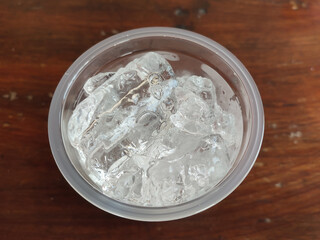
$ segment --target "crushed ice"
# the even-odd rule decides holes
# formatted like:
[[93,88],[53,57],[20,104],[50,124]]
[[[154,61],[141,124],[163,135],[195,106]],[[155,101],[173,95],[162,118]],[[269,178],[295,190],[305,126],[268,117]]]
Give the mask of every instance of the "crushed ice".
[[71,144],[78,152],[82,167],[103,193],[112,198],[132,204],[146,206],[166,206],[179,204],[195,198],[205,193],[222,180],[229,170],[234,160],[230,158],[230,153],[237,150],[240,144],[239,140],[242,132],[236,129],[234,115],[223,110],[217,103],[215,88],[211,80],[198,76],[190,76],[176,77],[172,68],[165,58],[155,52],[150,52],[141,57],[134,60],[116,72],[99,73],[88,80],[83,87],[88,96],[76,106],[68,123],[68,134]]

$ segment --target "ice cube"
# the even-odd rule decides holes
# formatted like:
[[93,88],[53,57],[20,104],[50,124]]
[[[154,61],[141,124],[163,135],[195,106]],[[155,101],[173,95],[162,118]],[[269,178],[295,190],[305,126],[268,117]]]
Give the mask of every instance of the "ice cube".
[[95,111],[96,107],[100,104],[106,93],[104,89],[98,89],[100,90],[96,91],[94,95],[91,95],[78,104],[73,112],[73,113],[69,120],[68,125],[68,136],[70,141],[73,146],[77,146],[79,143],[81,136],[86,129],[90,126],[95,117]]
[[176,114],[171,115],[170,119],[175,126],[181,130],[192,134],[207,135],[211,131],[210,127],[210,123],[211,111],[208,105],[198,96],[194,93],[189,90],[180,87],[175,88],[175,93],[178,100],[178,105]]
[[184,183],[186,176],[185,169],[185,165],[178,159],[174,161],[168,161],[164,160],[158,161],[149,169],[148,174],[150,179],[151,187],[150,191],[151,191],[153,196],[158,196],[155,200],[158,206],[167,205],[171,203],[179,204],[178,203],[182,202],[184,193]]
[[178,78],[179,84],[180,82],[179,86],[183,86],[184,89],[187,89],[191,91],[195,94],[200,97],[211,107],[217,102],[216,97],[216,91],[214,86],[211,80],[207,78],[205,78],[198,76],[193,75],[191,76],[182,77]]
[[123,156],[109,168],[108,172],[105,177],[102,186],[102,190],[108,194],[108,195],[117,199],[125,200],[126,198],[130,198],[130,196],[135,197],[141,195],[142,170],[133,160],[133,159],[126,156]]
[[136,77],[142,79],[140,80],[145,80],[149,77],[150,80],[153,80],[152,75],[161,77],[156,80],[160,81],[167,80],[174,77],[174,73],[172,68],[170,64],[162,56],[158,54],[153,52],[149,52],[141,57],[136,59],[129,63],[124,68],[120,68],[112,77],[109,81],[102,84],[101,86],[107,87],[111,84],[116,85],[112,82],[118,83],[118,86],[120,86],[119,83],[123,82],[125,83],[124,79],[127,78],[124,74],[134,72],[138,75]]
[[188,176],[190,181],[196,188],[198,191],[202,188],[209,188],[215,185],[224,177],[231,165],[230,161],[224,141],[221,136],[216,134],[212,134],[202,139],[199,143],[196,149],[187,163],[188,167]]
[[97,88],[105,82],[109,80],[115,73],[113,72],[108,72],[104,73],[100,73],[88,79],[85,84],[83,88],[87,94],[90,94]]
[[[157,54],[153,53],[148,53],[142,57],[133,61],[113,74],[99,74],[89,80],[85,85],[86,91],[91,94],[77,106],[70,119],[68,128],[70,141],[87,160],[91,164],[87,164],[87,168],[91,171],[99,172],[96,177],[103,177],[100,170],[101,166],[108,168],[110,164],[119,159],[112,158],[108,160],[109,164],[104,163],[105,159],[109,152],[119,148],[119,144],[125,139],[128,139],[135,148],[143,147],[145,146],[138,143],[148,140],[149,137],[156,134],[155,129],[159,128],[162,120],[166,117],[160,103],[167,102],[168,97],[172,97],[173,90],[177,85],[176,79],[171,79],[174,75],[171,67],[164,58]],[[103,143],[103,154],[98,150]],[[98,153],[104,156],[96,156]]]

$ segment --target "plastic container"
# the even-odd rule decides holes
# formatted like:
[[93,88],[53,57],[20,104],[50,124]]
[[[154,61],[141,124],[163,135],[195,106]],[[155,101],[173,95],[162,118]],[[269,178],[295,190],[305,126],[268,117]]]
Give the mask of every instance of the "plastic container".
[[[57,165],[63,175],[70,185],[85,199],[97,207],[115,215],[130,219],[145,221],[164,221],[178,219],[196,214],[218,203],[230,194],[244,179],[252,167],[258,155],[262,142],[264,130],[264,115],[262,102],[257,88],[250,74],[239,60],[230,52],[214,41],[201,35],[189,31],[172,28],[154,27],[131,30],[118,34],[106,39],[92,47],[80,56],[70,67],[62,78],[55,92],[51,103],[48,122],[49,139],[52,152]],[[126,204],[109,198],[96,189],[91,181],[84,173],[79,163],[74,150],[67,140],[66,126],[69,118],[75,106],[81,99],[81,93],[83,85],[88,78],[97,73],[107,64],[141,51],[173,51],[193,57],[213,67],[225,80],[233,90],[239,101],[242,109],[244,133],[240,150],[235,162],[225,178],[209,192],[197,199],[178,205],[166,207],[143,207]]]

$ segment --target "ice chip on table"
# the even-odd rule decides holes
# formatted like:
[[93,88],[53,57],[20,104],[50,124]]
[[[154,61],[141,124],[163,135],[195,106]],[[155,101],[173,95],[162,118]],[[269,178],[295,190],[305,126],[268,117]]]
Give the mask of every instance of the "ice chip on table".
[[78,104],[74,110],[68,124],[68,132],[70,141],[80,155],[83,168],[104,194],[120,201],[143,206],[167,206],[182,203],[195,198],[206,192],[219,182],[227,173],[232,165],[229,148],[239,148],[239,143],[233,140],[236,133],[234,116],[221,109],[217,102],[215,87],[210,79],[197,76],[184,76],[176,78],[172,68],[165,58],[155,52],[150,52],[134,60],[114,73],[102,73],[92,77],[87,81],[83,88],[89,96]]

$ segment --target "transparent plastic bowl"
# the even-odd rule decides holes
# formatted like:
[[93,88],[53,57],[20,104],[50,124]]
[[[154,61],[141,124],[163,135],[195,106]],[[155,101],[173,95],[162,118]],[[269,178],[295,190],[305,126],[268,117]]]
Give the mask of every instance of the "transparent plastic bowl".
[[[250,74],[239,60],[225,48],[212,40],[196,33],[174,28],[153,27],[137,29],[121,33],[106,39],[92,47],[80,56],[70,67],[62,78],[54,94],[49,111],[48,127],[49,139],[52,152],[57,165],[64,177],[75,190],[85,199],[97,207],[115,215],[130,219],[145,221],[164,221],[178,219],[196,214],[218,203],[230,194],[244,179],[252,167],[258,155],[262,142],[264,130],[264,115],[262,102],[257,88]],[[97,190],[92,182],[86,175],[79,164],[76,153],[68,141],[66,129],[68,121],[76,104],[79,102],[83,85],[88,78],[97,73],[108,63],[127,55],[142,51],[156,51],[176,51],[197,58],[213,67],[227,82],[239,100],[243,116],[243,138],[239,153],[231,169],[221,182],[210,191],[204,195],[191,201],[179,205],[164,207],[144,207],[131,205],[117,201],[108,197]]]

